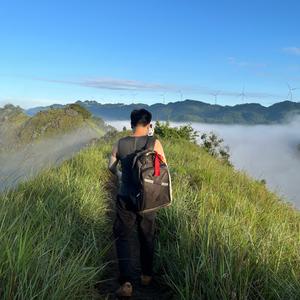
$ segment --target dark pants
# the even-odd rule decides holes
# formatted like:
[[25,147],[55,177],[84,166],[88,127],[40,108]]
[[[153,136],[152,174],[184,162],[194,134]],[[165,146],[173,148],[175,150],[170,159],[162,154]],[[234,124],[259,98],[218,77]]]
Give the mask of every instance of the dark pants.
[[130,249],[130,238],[137,224],[137,230],[140,247],[140,261],[142,274],[150,276],[152,275],[153,268],[154,246],[155,218],[157,212],[141,213],[135,212],[134,207],[131,202],[130,198],[118,195],[117,197],[116,210],[116,216],[113,229],[116,242],[116,247],[119,265],[120,276],[119,281],[121,284],[127,281],[132,282],[134,278],[132,264],[132,257]]

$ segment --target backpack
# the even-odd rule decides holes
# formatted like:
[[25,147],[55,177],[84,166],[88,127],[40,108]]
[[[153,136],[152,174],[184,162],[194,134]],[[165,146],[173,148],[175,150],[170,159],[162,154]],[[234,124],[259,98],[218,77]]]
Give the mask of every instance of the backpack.
[[148,136],[146,144],[142,149],[135,152],[132,165],[132,172],[133,180],[137,187],[136,195],[133,195],[136,208],[138,212],[145,212],[154,211],[171,204],[172,198],[171,179],[168,167],[162,160],[159,154],[154,150],[155,138],[151,136]]

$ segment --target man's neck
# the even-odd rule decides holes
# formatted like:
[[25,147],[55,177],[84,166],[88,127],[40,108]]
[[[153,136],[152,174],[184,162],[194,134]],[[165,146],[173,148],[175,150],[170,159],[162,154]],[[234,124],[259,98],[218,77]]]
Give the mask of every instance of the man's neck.
[[137,127],[133,130],[133,131],[132,135],[135,136],[144,136],[148,134],[148,132],[147,128]]

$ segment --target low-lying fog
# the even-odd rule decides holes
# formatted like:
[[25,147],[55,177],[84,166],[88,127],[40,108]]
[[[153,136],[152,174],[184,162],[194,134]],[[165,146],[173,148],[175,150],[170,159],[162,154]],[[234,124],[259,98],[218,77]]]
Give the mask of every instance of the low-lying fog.
[[[258,179],[265,179],[269,188],[284,197],[287,201],[292,202],[300,209],[300,150],[298,146],[300,143],[300,118],[285,125],[257,125],[253,126],[235,125],[220,125],[212,124],[192,123],[193,128],[201,133],[213,131],[224,139],[224,144],[230,146],[231,161],[237,169],[246,171],[248,174]],[[110,121],[109,124],[120,130],[125,126],[130,129],[130,123],[126,121]],[[171,122],[171,126],[178,126],[185,123],[179,123]]]
[[20,182],[31,178],[43,169],[61,163],[62,161],[71,157],[94,138],[98,138],[99,136],[95,131],[89,128],[82,128],[75,131],[56,137],[43,140],[32,145],[28,145],[19,151],[11,153],[0,153],[0,191],[9,188],[15,187]]

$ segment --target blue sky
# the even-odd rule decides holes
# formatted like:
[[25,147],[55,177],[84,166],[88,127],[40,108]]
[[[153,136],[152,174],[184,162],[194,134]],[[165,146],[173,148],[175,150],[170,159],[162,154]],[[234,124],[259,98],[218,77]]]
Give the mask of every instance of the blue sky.
[[[27,107],[57,103],[67,103],[79,100],[96,100],[100,102],[142,102],[147,103],[176,101],[188,98],[207,102],[231,105],[246,102],[257,102],[267,105],[289,98],[287,83],[293,88],[300,88],[300,1],[258,0],[241,1],[135,0],[106,0],[67,1],[59,0],[28,1],[2,0],[0,6],[0,106],[8,102]],[[300,89],[292,92],[294,101],[300,101]]]

